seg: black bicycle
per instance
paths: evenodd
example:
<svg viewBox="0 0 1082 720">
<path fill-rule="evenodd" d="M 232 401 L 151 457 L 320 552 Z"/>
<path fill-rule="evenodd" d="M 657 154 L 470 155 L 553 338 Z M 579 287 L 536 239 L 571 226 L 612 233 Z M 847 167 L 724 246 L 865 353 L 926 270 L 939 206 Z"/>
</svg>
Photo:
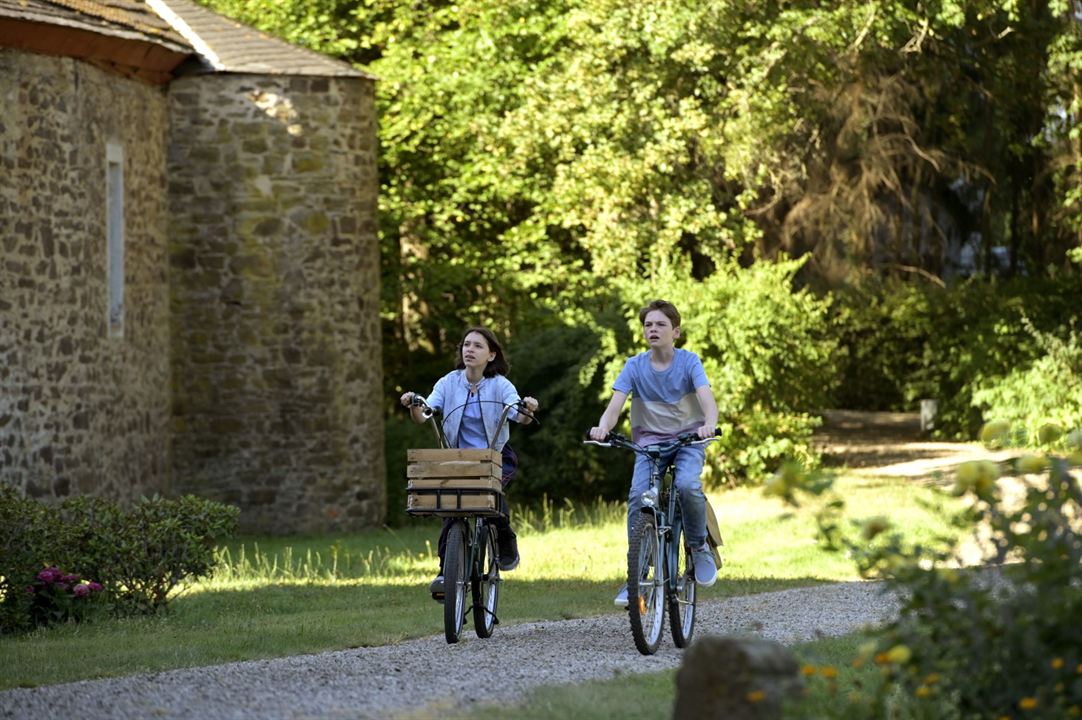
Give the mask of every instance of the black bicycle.
<svg viewBox="0 0 1082 720">
<path fill-rule="evenodd" d="M 696 584 L 691 548 L 686 545 L 678 493 L 673 486 L 675 471 L 672 463 L 664 460 L 681 447 L 711 443 L 715 438 L 701 439 L 694 433 L 684 434 L 667 443 L 641 446 L 616 433 L 610 433 L 604 441 L 587 440 L 586 444 L 627 449 L 650 459 L 650 480 L 648 489 L 642 495 L 642 510 L 633 521 L 628 550 L 628 609 L 632 634 L 636 647 L 642 654 L 653 655 L 659 647 L 667 608 L 669 613 L 671 634 L 676 647 L 684 648 L 690 645 L 695 625 L 696 601 Z"/>
<path fill-rule="evenodd" d="M 445 636 L 448 643 L 458 643 L 468 614 L 472 611 L 475 633 L 482 639 L 491 637 L 499 621 L 497 614 L 501 580 L 498 559 L 499 554 L 496 529 L 488 523 L 491 518 L 506 515 L 506 506 L 501 497 L 484 508 L 485 502 L 476 502 L 477 496 L 496 497 L 496 491 L 451 489 L 438 491 L 435 507 L 407 508 L 410 515 L 436 515 L 453 519 L 447 534 L 443 568 L 444 594 L 433 593 L 433 598 L 443 603 Z M 509 404 L 495 401 L 480 401 L 503 406 L 496 432 L 490 443 L 490 450 L 494 452 L 495 441 L 512 412 L 526 415 L 536 422 L 536 417 L 523 405 L 521 399 Z M 423 408 L 423 415 L 434 427 L 439 448 L 449 450 L 442 424 L 436 420 L 438 413 L 416 394 L 410 405 Z M 448 416 L 463 408 L 455 408 Z"/>
</svg>

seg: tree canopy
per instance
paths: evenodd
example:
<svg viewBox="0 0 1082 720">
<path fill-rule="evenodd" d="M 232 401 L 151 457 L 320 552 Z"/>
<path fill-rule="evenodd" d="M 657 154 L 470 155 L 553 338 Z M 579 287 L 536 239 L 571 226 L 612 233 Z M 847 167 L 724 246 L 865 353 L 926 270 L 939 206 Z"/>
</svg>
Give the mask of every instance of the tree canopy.
<svg viewBox="0 0 1082 720">
<path fill-rule="evenodd" d="M 757 347 L 753 332 L 767 332 L 749 303 L 745 315 L 727 314 L 705 288 L 746 289 L 745 299 L 787 293 L 771 325 L 804 364 L 777 359 L 768 373 L 750 373 L 733 386 L 732 404 L 760 407 L 778 436 L 823 394 L 785 389 L 806 383 L 830 351 L 818 322 L 827 309 L 797 287 L 832 288 L 867 273 L 921 276 L 940 283 L 973 270 L 1041 276 L 1065 271 L 1071 252 L 1082 254 L 1082 3 L 1077 0 L 846 0 L 834 3 L 773 0 L 427 0 L 421 3 L 392 0 L 206 0 L 223 12 L 290 40 L 365 66 L 380 78 L 382 305 L 389 386 L 422 387 L 444 370 L 462 328 L 481 322 L 509 338 L 523 379 L 544 384 L 569 422 L 588 422 L 615 366 L 638 346 L 626 319 L 654 294 L 685 302 L 684 315 L 714 330 L 724 326 L 729 345 L 688 342 L 724 376 Z M 777 260 L 783 269 L 750 277 L 734 273 Z"/>
</svg>

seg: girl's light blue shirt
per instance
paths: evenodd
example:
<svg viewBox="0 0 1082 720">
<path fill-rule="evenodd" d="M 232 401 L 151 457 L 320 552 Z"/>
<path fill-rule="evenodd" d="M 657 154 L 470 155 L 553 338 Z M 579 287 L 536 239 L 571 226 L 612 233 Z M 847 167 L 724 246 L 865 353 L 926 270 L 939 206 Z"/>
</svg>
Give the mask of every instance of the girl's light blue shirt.
<svg viewBox="0 0 1082 720">
<path fill-rule="evenodd" d="M 465 405 L 469 396 L 469 385 L 465 377 L 465 370 L 454 370 L 438 380 L 429 396 L 425 400 L 430 407 L 440 411 L 443 416 L 443 428 L 450 447 L 460 447 L 460 433 Z M 497 375 L 490 378 L 482 378 L 478 388 L 482 418 L 487 438 L 490 442 L 494 435 L 502 409 L 497 403 L 513 404 L 521 398 L 514 386 L 505 376 Z M 505 424 L 492 447 L 501 451 L 509 436 L 509 427 Z M 520 421 L 519 415 L 513 414 L 510 419 Z"/>
</svg>

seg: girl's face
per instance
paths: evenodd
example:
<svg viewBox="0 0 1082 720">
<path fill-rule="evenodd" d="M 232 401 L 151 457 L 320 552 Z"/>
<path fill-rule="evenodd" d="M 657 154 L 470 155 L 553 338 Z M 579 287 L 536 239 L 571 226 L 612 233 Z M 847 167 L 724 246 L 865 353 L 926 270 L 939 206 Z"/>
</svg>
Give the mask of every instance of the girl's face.
<svg viewBox="0 0 1082 720">
<path fill-rule="evenodd" d="M 461 349 L 462 361 L 467 371 L 473 371 L 478 375 L 482 374 L 489 362 L 495 359 L 497 353 L 493 352 L 484 336 L 476 332 L 470 332 L 463 341 Z"/>
</svg>

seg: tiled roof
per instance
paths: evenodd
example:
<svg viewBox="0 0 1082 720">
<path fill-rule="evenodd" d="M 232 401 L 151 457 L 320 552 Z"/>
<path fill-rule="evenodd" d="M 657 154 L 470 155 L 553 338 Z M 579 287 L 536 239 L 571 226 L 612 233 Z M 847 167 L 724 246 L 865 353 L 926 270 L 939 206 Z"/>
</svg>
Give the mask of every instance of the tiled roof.
<svg viewBox="0 0 1082 720">
<path fill-rule="evenodd" d="M 346 63 L 286 42 L 216 13 L 190 0 L 147 0 L 146 4 L 156 12 L 189 42 L 214 70 L 224 72 L 263 74 L 372 77 Z"/>
<path fill-rule="evenodd" d="M 158 43 L 180 51 L 190 48 L 189 43 L 166 22 L 149 8 L 146 3 L 139 0 L 109 0 L 105 2 L 95 2 L 88 0 L 0 0 L 0 17 L 74 28 L 104 35 Z"/>
<path fill-rule="evenodd" d="M 197 54 L 208 71 L 257 74 L 374 77 L 346 63 L 284 41 L 216 13 L 190 0 L 0 0 L 0 17 L 70 27 L 104 35 L 153 42 L 177 51 Z"/>
</svg>

